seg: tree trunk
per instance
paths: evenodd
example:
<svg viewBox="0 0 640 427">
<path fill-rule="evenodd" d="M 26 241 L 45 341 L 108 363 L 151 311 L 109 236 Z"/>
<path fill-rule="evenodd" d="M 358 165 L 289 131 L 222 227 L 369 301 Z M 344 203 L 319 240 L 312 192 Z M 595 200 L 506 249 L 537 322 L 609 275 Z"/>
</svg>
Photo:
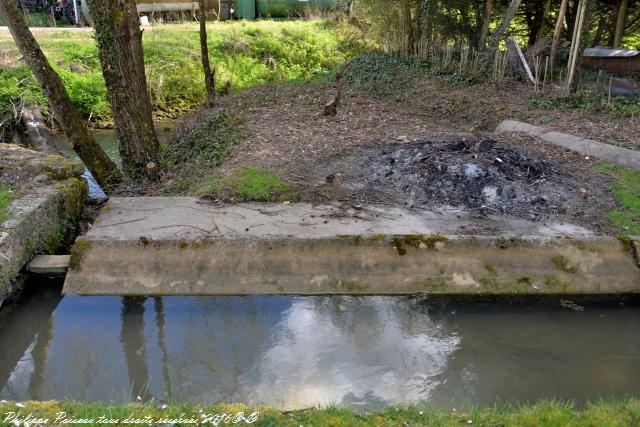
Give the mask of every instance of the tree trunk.
<svg viewBox="0 0 640 427">
<path fill-rule="evenodd" d="M 549 20 L 549 14 L 551 6 L 551 0 L 546 0 L 543 7 L 540 25 L 537 32 L 534 43 L 536 42 L 544 37 L 546 32 L 548 31 L 549 25 L 548 26 Z"/>
<path fill-rule="evenodd" d="M 554 32 L 551 48 L 550 57 L 550 62 L 549 60 L 551 70 L 553 70 L 553 66 L 557 55 L 557 51 L 559 44 L 563 25 L 563 21 L 566 13 L 567 8 L 568 0 L 562 0 L 558 14 L 555 27 Z"/>
<path fill-rule="evenodd" d="M 209 56 L 207 41 L 206 18 L 206 13 L 204 4 L 204 0 L 199 0 L 199 15 L 201 58 L 202 62 L 206 89 L 207 99 L 206 101 L 208 105 L 212 106 L 215 99 L 215 72 L 211 67 Z"/>
<path fill-rule="evenodd" d="M 404 20 L 406 40 L 406 45 L 405 47 L 407 55 L 411 55 L 415 53 L 415 40 L 414 25 L 412 13 L 412 9 L 411 0 L 406 0 L 404 3 Z"/>
<path fill-rule="evenodd" d="M 152 119 L 152 112 L 150 96 L 147 88 L 142 45 L 142 34 L 140 30 L 135 0 L 88 0 L 94 25 L 102 70 L 114 119 L 124 171 L 131 178 L 138 179 L 144 176 L 150 179 L 156 179 L 158 175 L 158 141 Z"/>
<path fill-rule="evenodd" d="M 522 1 L 523 0 L 511 0 L 509 7 L 504 17 L 501 25 L 497 31 L 491 48 L 491 54 L 488 56 L 492 57 L 494 52 L 496 51 L 499 45 L 500 41 L 504 35 L 517 11 Z"/>
<path fill-rule="evenodd" d="M 478 49 L 484 49 L 488 34 L 493 11 L 494 0 L 486 0 L 485 5 L 485 13 L 481 28 L 481 30 L 478 42 Z"/>
<path fill-rule="evenodd" d="M 618 48 L 622 42 L 624 35 L 626 14 L 628 6 L 629 0 L 622 0 L 619 8 L 617 17 L 615 33 L 613 45 L 614 48 Z"/>
<path fill-rule="evenodd" d="M 108 191 L 121 181 L 121 175 L 116 166 L 106 155 L 89 132 L 84 122 L 80 119 L 60 78 L 50 65 L 28 27 L 23 14 L 17 7 L 15 0 L 0 0 L 0 13 L 4 18 L 25 61 L 42 88 L 43 92 L 48 99 L 49 105 L 72 147 L 104 190 Z"/>
</svg>

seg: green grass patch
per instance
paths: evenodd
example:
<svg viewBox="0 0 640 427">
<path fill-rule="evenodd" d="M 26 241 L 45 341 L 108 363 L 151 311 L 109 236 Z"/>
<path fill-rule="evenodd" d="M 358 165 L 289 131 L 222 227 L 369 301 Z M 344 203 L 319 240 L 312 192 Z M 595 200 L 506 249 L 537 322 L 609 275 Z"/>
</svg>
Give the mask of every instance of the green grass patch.
<svg viewBox="0 0 640 427">
<path fill-rule="evenodd" d="M 230 176 L 222 178 L 213 178 L 199 191 L 201 194 L 214 195 L 223 198 L 232 198 L 236 201 L 248 201 L 273 202 L 294 201 L 297 199 L 297 195 L 291 184 L 284 181 L 275 173 L 252 167 L 249 167 L 235 172 Z"/>
<path fill-rule="evenodd" d="M 307 79 L 313 76 L 324 74 L 352 57 L 370 49 L 372 44 L 357 27 L 341 23 L 329 24 L 325 21 L 250 21 L 208 22 L 208 42 L 211 60 L 216 69 L 218 92 L 224 92 L 227 87 L 236 90 L 276 81 Z M 206 98 L 200 59 L 198 23 L 156 25 L 146 29 L 143 34 L 145 63 L 154 112 L 157 117 L 171 116 L 197 106 Z M 81 114 L 100 125 L 108 125 L 112 120 L 94 38 L 91 32 L 58 31 L 35 34 L 50 62 L 61 76 L 74 104 Z M 0 49 L 5 59 L 0 58 L 0 112 L 10 112 L 21 102 L 38 105 L 46 111 L 46 101 L 27 68 L 15 59 L 19 54 L 9 33 L 0 35 Z"/>
<path fill-rule="evenodd" d="M 613 177 L 613 179 L 609 184 L 610 187 L 621 206 L 620 209 L 614 210 L 607 213 L 607 217 L 612 221 L 619 233 L 627 235 L 635 235 L 640 234 L 640 172 L 628 168 L 602 164 L 597 168 Z"/>
<path fill-rule="evenodd" d="M 484 426 L 519 426 L 526 427 L 551 426 L 566 427 L 589 426 L 632 426 L 640 424 L 640 401 L 635 398 L 614 400 L 606 400 L 587 404 L 585 408 L 576 408 L 573 404 L 554 401 L 544 401 L 531 405 L 486 407 L 456 412 L 423 405 L 404 407 L 394 405 L 378 411 L 362 413 L 335 407 L 284 412 L 266 407 L 249 407 L 242 405 L 226 405 L 204 406 L 177 404 L 162 405 L 157 402 L 145 404 L 131 404 L 121 405 L 64 401 L 26 402 L 24 408 L 18 408 L 11 402 L 0 404 L 0 421 L 8 425 L 15 421 L 14 415 L 18 413 L 23 417 L 30 413 L 32 418 L 49 419 L 47 425 L 61 425 L 66 420 L 85 420 L 84 425 L 98 425 L 101 416 L 112 420 L 111 425 L 124 425 L 126 420 L 150 420 L 151 424 L 183 426 L 197 424 L 214 425 L 214 415 L 243 413 L 245 418 L 257 413 L 252 425 L 260 426 L 402 426 L 406 425 L 456 427 L 463 425 Z M 59 418 L 63 413 L 64 419 Z M 219 421 L 219 425 L 226 424 Z"/>
<path fill-rule="evenodd" d="M 4 185 L 0 185 L 0 222 L 4 221 L 9 217 L 8 208 L 12 200 L 12 191 L 8 186 Z"/>
</svg>

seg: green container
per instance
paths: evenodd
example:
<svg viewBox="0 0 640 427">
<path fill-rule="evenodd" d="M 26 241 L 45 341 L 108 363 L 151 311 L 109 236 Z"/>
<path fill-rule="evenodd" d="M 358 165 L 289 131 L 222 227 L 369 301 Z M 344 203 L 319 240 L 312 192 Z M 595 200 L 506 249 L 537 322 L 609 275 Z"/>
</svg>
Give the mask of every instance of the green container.
<svg viewBox="0 0 640 427">
<path fill-rule="evenodd" d="M 256 19 L 256 0 L 235 0 L 235 13 L 238 18 L 251 19 Z"/>
<path fill-rule="evenodd" d="M 300 15 L 307 7 L 328 10 L 333 6 L 334 0 L 255 0 L 257 15 L 261 17 L 287 17 Z"/>
</svg>

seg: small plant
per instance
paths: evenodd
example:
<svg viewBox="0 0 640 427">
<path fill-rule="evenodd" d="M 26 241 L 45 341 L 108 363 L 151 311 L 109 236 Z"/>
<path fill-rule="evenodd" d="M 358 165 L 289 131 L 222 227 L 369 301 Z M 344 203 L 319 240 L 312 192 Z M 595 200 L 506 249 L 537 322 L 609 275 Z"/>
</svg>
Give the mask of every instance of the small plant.
<svg viewBox="0 0 640 427">
<path fill-rule="evenodd" d="M 218 178 L 212 179 L 202 192 L 205 194 L 213 194 L 222 198 L 232 198 L 236 201 L 246 201 L 274 202 L 293 201 L 297 199 L 297 195 L 290 183 L 282 181 L 279 176 L 275 173 L 252 167 L 249 167 L 244 169 L 237 171 L 230 176 L 220 179 Z"/>
</svg>

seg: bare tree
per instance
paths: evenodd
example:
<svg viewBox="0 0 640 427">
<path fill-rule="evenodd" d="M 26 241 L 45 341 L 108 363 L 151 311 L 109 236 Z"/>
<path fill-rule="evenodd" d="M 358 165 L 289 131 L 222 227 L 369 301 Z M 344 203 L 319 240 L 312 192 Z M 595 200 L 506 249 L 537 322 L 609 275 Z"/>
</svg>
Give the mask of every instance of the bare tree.
<svg viewBox="0 0 640 427">
<path fill-rule="evenodd" d="M 158 177 L 158 141 L 152 119 L 151 99 L 147 87 L 143 55 L 142 38 L 135 0 L 88 0 L 94 25 L 102 70 L 114 119 L 124 171 L 128 175 L 135 179 L 145 176 L 151 180 Z"/>
<path fill-rule="evenodd" d="M 86 125 L 78 115 L 64 86 L 59 76 L 50 65 L 28 27 L 23 13 L 18 9 L 15 0 L 0 0 L 0 13 L 6 22 L 19 49 L 26 63 L 39 83 L 59 124 L 62 128 L 72 147 L 85 164 L 96 180 L 107 192 L 121 181 L 121 175 L 115 164 L 109 159 L 90 133 Z"/>
<path fill-rule="evenodd" d="M 519 7 L 522 1 L 523 0 L 511 0 L 510 4 L 506 12 L 500 27 L 497 31 L 491 48 L 491 53 L 495 52 L 498 47 L 501 40 L 509 26 Z"/>
<path fill-rule="evenodd" d="M 207 96 L 207 104 L 213 105 L 215 98 L 215 70 L 213 70 L 210 63 L 207 41 L 206 18 L 206 13 L 204 0 L 199 0 L 199 20 L 200 30 L 199 32 L 200 36 L 201 58 L 202 62 Z"/>
</svg>

